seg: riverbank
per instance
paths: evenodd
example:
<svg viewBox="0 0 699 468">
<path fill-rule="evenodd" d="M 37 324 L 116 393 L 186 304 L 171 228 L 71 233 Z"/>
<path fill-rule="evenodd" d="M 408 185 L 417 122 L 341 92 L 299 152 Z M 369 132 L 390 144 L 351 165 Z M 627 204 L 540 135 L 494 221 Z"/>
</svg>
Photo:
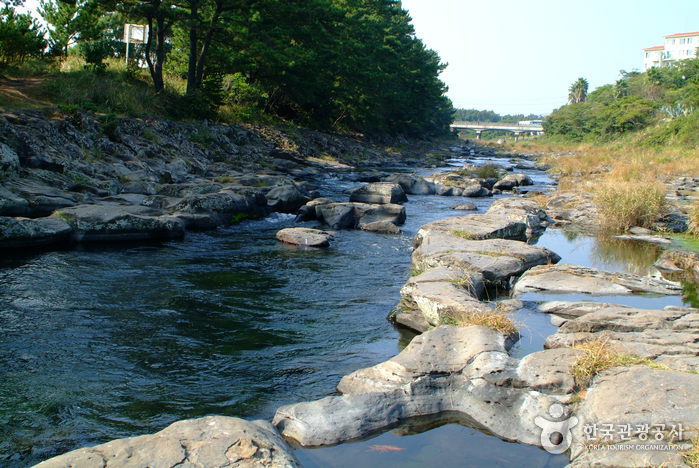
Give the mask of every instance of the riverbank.
<svg viewBox="0 0 699 468">
<path fill-rule="evenodd" d="M 496 404 L 490 411 L 495 411 L 493 424 L 481 418 L 489 413 L 487 411 L 472 413 L 475 406 L 488 409 L 486 400 L 493 402 L 496 395 L 514 398 L 509 406 L 513 410 L 521 406 L 523 408 L 534 408 L 526 397 L 524 400 L 518 400 L 521 395 L 528 395 L 533 391 L 544 396 L 536 396 L 536 398 L 548 398 L 552 394 L 556 400 L 562 400 L 563 402 L 583 397 L 579 393 L 571 393 L 569 390 L 572 381 L 574 383 L 576 381 L 567 374 L 567 367 L 573 359 L 554 360 L 565 369 L 560 372 L 553 368 L 552 372 L 566 390 L 560 394 L 556 391 L 558 384 L 529 387 L 533 375 L 526 371 L 525 360 L 532 364 L 531 369 L 539 369 L 539 360 L 556 353 L 581 354 L 585 351 L 570 351 L 563 346 L 564 349 L 541 352 L 540 347 L 534 350 L 534 354 L 527 352 L 522 355 L 508 357 L 507 348 L 510 348 L 512 341 L 517 338 L 510 336 L 510 333 L 501 334 L 481 327 L 475 327 L 476 334 L 492 334 L 495 347 L 485 352 L 477 347 L 478 340 L 466 339 L 465 342 L 471 343 L 463 349 L 466 354 L 472 353 L 464 357 L 468 362 L 483 361 L 488 365 L 477 369 L 469 363 L 466 367 L 459 367 L 459 359 L 449 360 L 444 370 L 440 360 L 445 355 L 458 357 L 449 350 L 453 348 L 453 343 L 461 339 L 444 339 L 444 334 L 451 336 L 450 334 L 474 333 L 474 328 L 449 325 L 439 326 L 455 319 L 454 314 L 443 314 L 443 312 L 454 312 L 460 307 L 477 308 L 482 312 L 483 310 L 493 315 L 495 311 L 502 308 L 497 306 L 501 302 L 508 303 L 507 301 L 492 302 L 479 300 L 488 298 L 483 296 L 485 291 L 492 294 L 494 288 L 509 288 L 511 283 L 510 278 L 514 278 L 538 263 L 556 262 L 554 254 L 540 247 L 534 247 L 522 242 L 528 238 L 533 242 L 536 237 L 542 234 L 543 228 L 552 221 L 543 213 L 540 207 L 526 198 L 506 198 L 490 206 L 489 197 L 470 199 L 480 211 L 489 211 L 487 214 L 469 215 L 457 218 L 454 221 L 437 221 L 446 215 L 443 209 L 456 201 L 463 202 L 454 192 L 471 194 L 478 192 L 483 195 L 494 192 L 488 186 L 492 188 L 499 182 L 498 177 L 490 181 L 478 181 L 478 189 L 473 181 L 473 171 L 460 169 L 453 177 L 448 174 L 438 174 L 430 179 L 442 185 L 442 196 L 437 196 L 438 187 L 435 182 L 425 181 L 423 184 L 418 183 L 420 178 L 416 176 L 400 177 L 395 181 L 405 191 L 418 191 L 427 187 L 434 193 L 433 195 L 414 195 L 409 193 L 409 200 L 418 200 L 420 212 L 407 209 L 407 219 L 414 224 L 404 225 L 400 227 L 405 231 L 402 236 L 346 231 L 347 235 L 340 235 L 331 245 L 330 255 L 333 256 L 333 249 L 343 249 L 340 251 L 345 252 L 343 246 L 347 238 L 361 236 L 361 241 L 356 247 L 353 259 L 343 258 L 342 265 L 336 265 L 344 270 L 353 264 L 352 261 L 358 261 L 360 264 L 350 276 L 343 277 L 342 281 L 332 276 L 334 268 L 320 268 L 310 264 L 316 262 L 311 259 L 319 257 L 316 250 L 288 250 L 289 260 L 284 269 L 292 273 L 300 268 L 294 276 L 297 278 L 293 280 L 290 278 L 283 282 L 285 288 L 292 287 L 296 295 L 311 287 L 310 284 L 332 281 L 332 289 L 337 289 L 336 284 L 347 285 L 352 277 L 366 275 L 369 270 L 377 274 L 372 276 L 373 279 L 363 287 L 367 287 L 372 282 L 382 281 L 381 278 L 397 275 L 398 285 L 392 293 L 388 287 L 365 296 L 361 287 L 342 288 L 347 290 L 347 297 L 342 302 L 328 301 L 322 309 L 332 311 L 332 315 L 347 315 L 346 320 L 340 328 L 356 335 L 358 329 L 367 328 L 362 326 L 363 320 L 352 321 L 353 313 L 346 314 L 341 312 L 348 308 L 355 310 L 352 305 L 356 300 L 367 301 L 367 297 L 383 296 L 379 306 L 371 308 L 383 317 L 393 305 L 399 302 L 398 298 L 386 301 L 385 298 L 394 295 L 403 279 L 409 274 L 407 270 L 412 269 L 415 276 L 409 280 L 404 289 L 404 298 L 419 307 L 410 310 L 412 317 L 422 316 L 423 323 L 427 323 L 427 328 L 437 325 L 438 327 L 431 331 L 426 331 L 419 339 L 413 341 L 400 355 L 383 364 L 379 364 L 373 368 L 371 366 L 386 360 L 396 352 L 391 352 L 385 357 L 366 363 L 355 362 L 355 352 L 347 349 L 346 338 L 342 336 L 336 343 L 343 357 L 338 356 L 337 366 L 347 369 L 345 373 L 336 369 L 331 373 L 338 380 L 329 384 L 333 386 L 343 375 L 356 371 L 341 381 L 353 383 L 342 386 L 343 393 L 347 393 L 345 397 L 329 397 L 356 401 L 367 397 L 362 396 L 369 385 L 379 385 L 383 390 L 385 385 L 401 384 L 414 389 L 409 393 L 415 397 L 415 401 L 400 398 L 392 402 L 402 409 L 398 413 L 405 411 L 421 410 L 420 405 L 415 406 L 415 402 L 424 396 L 431 404 L 452 404 L 455 401 L 474 403 L 452 409 L 461 410 L 480 421 L 476 426 L 480 428 L 487 427 L 509 440 L 526 440 L 536 443 L 537 428 L 529 418 L 517 419 L 516 417 L 503 416 L 497 412 Z M 205 437 L 207 445 L 198 445 L 199 441 L 193 441 L 202 451 L 185 450 L 185 459 L 189 454 L 200 455 L 210 448 L 220 455 L 228 456 L 224 459 L 232 463 L 245 463 L 247 461 L 258 460 L 258 456 L 271 455 L 276 449 L 274 447 L 280 447 L 260 439 L 259 436 L 250 437 L 234 436 L 225 447 L 211 445 L 216 437 Z M 335 202 L 350 203 L 345 201 L 350 193 L 355 193 L 361 183 L 352 181 L 356 180 L 356 174 L 341 169 L 333 174 L 325 174 L 331 178 L 325 179 L 328 185 L 320 186 L 318 195 L 329 195 Z M 415 252 L 412 268 L 407 266 L 402 267 L 404 271 L 402 274 L 394 267 L 387 269 L 383 265 L 386 261 L 380 256 L 382 251 L 394 249 L 393 240 L 409 242 L 410 238 L 416 236 L 420 244 Z M 292 333 L 274 333 L 270 326 L 274 329 L 279 326 L 279 321 L 263 320 L 268 313 L 264 311 L 264 307 L 250 317 L 257 322 L 261 320 L 267 324 L 264 328 L 268 341 L 273 338 L 268 334 L 285 336 L 293 342 L 300 338 L 301 329 L 318 327 L 318 321 L 324 322 L 330 318 L 324 314 L 311 317 L 310 314 L 301 327 Z M 531 167 L 525 157 L 520 161 L 490 158 L 476 149 L 460 148 L 459 152 L 452 152 L 451 149 L 446 150 L 458 158 L 455 160 L 459 167 L 463 166 L 464 161 L 479 164 L 487 162 L 493 164 L 499 161 L 510 168 L 518 165 Z M 493 389 L 482 394 L 472 392 L 460 399 L 454 400 L 448 397 L 446 400 L 430 398 L 430 391 L 441 387 L 440 379 L 444 379 L 443 383 L 456 382 L 444 388 L 445 391 L 459 391 L 463 383 L 470 382 L 468 385 L 481 384 L 484 379 Z M 264 235 L 255 234 L 259 229 L 255 223 L 262 223 L 263 221 L 242 223 L 243 232 L 234 236 L 237 244 L 243 246 L 258 238 L 261 242 L 276 244 L 268 227 Z M 317 292 L 307 297 L 303 295 L 299 299 L 292 295 L 282 301 L 285 313 L 289 309 L 296 311 L 287 315 L 286 322 L 299 314 L 303 315 L 310 303 L 310 298 L 319 296 Z M 189 285 L 186 289 L 190 290 L 192 286 L 201 287 L 202 281 L 212 281 L 211 292 L 219 291 L 230 282 L 222 276 L 210 277 L 210 275 L 204 275 L 206 278 L 202 278 L 199 270 L 192 270 L 192 275 L 184 283 Z M 283 373 L 289 378 L 274 378 L 274 387 L 291 385 L 292 374 L 300 377 L 298 384 L 304 383 L 303 373 L 298 371 L 310 366 L 312 361 L 319 359 L 316 353 L 310 353 L 301 364 L 292 366 L 291 370 L 296 369 L 294 373 Z M 544 174 L 533 169 L 525 169 L 535 184 L 530 186 L 516 187 L 516 185 L 509 185 L 510 190 L 514 188 L 523 192 L 529 191 L 535 201 L 538 192 L 546 189 L 541 184 L 542 178 L 538 174 Z M 387 366 L 395 371 L 402 365 L 405 368 L 401 378 L 408 379 L 402 384 L 397 381 L 388 383 L 382 381 L 383 369 Z M 423 348 L 435 354 L 428 374 L 417 364 L 414 366 L 410 363 L 424 353 L 419 351 Z M 195 372 L 197 367 L 196 364 L 201 358 L 204 362 L 211 358 L 191 356 L 184 362 L 177 358 L 177 354 L 172 355 L 173 362 L 182 362 L 177 367 L 182 367 L 186 362 L 192 362 L 183 367 Z M 274 268 L 274 262 L 269 262 L 276 255 L 266 247 L 266 252 L 260 255 L 254 255 L 260 259 L 260 267 L 277 270 Z M 231 265 L 239 265 L 245 268 L 246 256 L 242 251 L 235 261 L 226 260 L 222 266 L 228 273 L 226 278 L 230 278 Z M 97 450 L 136 450 L 129 439 Z M 219 250 L 233 241 L 226 238 L 226 233 L 221 233 L 221 243 L 216 244 L 211 261 L 220 255 Z M 282 287 L 278 279 L 258 283 L 270 286 L 264 290 L 273 295 L 274 290 Z M 566 314 L 559 309 L 555 313 L 558 325 L 565 321 L 571 321 L 571 316 L 583 315 L 577 314 Z M 513 317 L 525 315 L 525 310 L 517 305 L 517 302 L 509 302 L 509 307 L 503 310 L 515 310 Z M 184 308 L 191 311 L 201 309 L 196 305 L 203 299 L 200 297 L 195 302 L 182 296 L 180 300 L 186 300 L 188 305 Z M 494 379 L 482 373 L 492 370 L 497 375 L 514 373 L 512 378 Z M 297 402 L 298 400 L 311 400 L 331 393 L 331 391 L 319 391 L 320 395 L 314 396 L 313 394 L 292 399 Z M 146 340 L 157 347 L 158 330 L 161 329 L 162 323 L 152 329 L 154 335 Z M 499 174 L 501 181 L 524 180 L 523 178 L 509 177 L 504 167 Z M 529 334 L 528 328 L 532 322 L 526 321 L 518 326 L 520 336 Z M 216 340 L 221 340 L 239 325 L 231 324 L 233 327 L 224 327 Z M 146 254 L 148 257 L 143 259 L 145 265 L 151 265 L 150 270 L 163 260 L 152 263 L 146 249 L 139 252 L 140 255 Z M 186 349 L 194 343 L 203 339 L 203 334 L 193 342 L 188 339 L 177 348 Z M 339 430 L 342 432 L 342 424 L 332 424 L 333 428 L 327 432 L 328 437 Z M 526 305 L 531 311 L 528 314 L 543 315 L 536 305 Z M 421 379 L 421 383 L 415 383 L 410 379 L 424 374 L 435 380 Z M 297 346 L 289 342 L 290 348 L 285 348 L 284 354 L 294 354 Z M 516 423 L 525 429 L 512 432 L 512 428 L 505 423 Z M 628 278 L 620 274 L 622 284 L 634 284 L 634 288 L 638 286 Z M 182 268 L 182 260 L 174 259 L 174 262 L 169 263 L 173 268 Z M 323 411 L 313 411 L 308 414 L 314 418 L 323 418 Z M 309 276 L 310 283 L 305 286 L 298 283 L 302 280 L 299 276 Z M 167 313 L 168 308 L 180 309 L 177 305 L 157 309 L 158 313 Z M 368 423 L 373 421 L 378 424 L 383 424 L 379 418 L 365 418 L 363 421 Z M 241 293 L 234 290 L 226 293 L 226 297 L 230 293 L 230 298 L 237 297 Z M 487 239 L 487 237 L 508 237 L 522 240 Z M 494 367 L 495 361 L 504 365 L 501 373 Z M 321 277 L 310 277 L 317 268 L 319 272 L 325 272 Z M 144 285 L 145 289 L 158 288 L 157 283 L 148 282 L 150 286 Z M 375 415 L 377 408 L 385 408 L 382 406 L 369 406 L 369 410 Z M 135 291 L 134 306 L 143 295 Z M 186 322 L 192 325 L 200 320 L 193 316 Z M 157 356 L 152 356 L 152 365 L 160 366 Z M 292 296 L 295 300 L 301 299 L 298 307 L 288 307 L 293 305 Z M 377 349 L 371 344 L 363 346 L 371 352 Z M 183 382 L 189 379 L 186 372 L 179 377 Z M 430 214 L 430 210 L 434 211 L 436 206 L 442 207 L 442 211 Z M 179 241 L 170 243 L 166 250 L 180 244 Z M 327 193 L 328 185 L 334 187 L 335 193 Z M 318 342 L 313 340 L 308 345 L 315 349 Z M 133 266 L 135 275 L 143 266 Z M 612 281 L 607 287 L 612 289 L 618 281 Z M 191 234 L 189 239 L 196 236 L 208 236 L 208 234 Z M 139 275 L 140 282 L 148 279 L 144 275 Z M 303 419 L 298 420 L 294 424 L 303 426 Z M 460 314 L 459 317 L 472 317 L 473 314 Z M 357 310 L 368 308 L 365 305 L 359 304 Z M 82 410 L 74 408 L 70 412 L 82 413 Z M 192 440 L 186 437 L 186 445 L 188 448 Z M 497 432 L 504 428 L 513 433 Z M 90 455 L 91 450 L 84 450 L 81 453 Z M 565 271 L 570 274 L 576 270 L 569 268 Z M 635 319 L 639 324 L 642 322 L 642 316 Z M 74 308 L 69 307 L 70 315 L 74 314 Z M 225 402 L 220 407 L 221 409 L 229 407 Z M 298 406 L 313 405 L 314 403 L 303 403 Z M 192 260 L 202 265 L 200 258 Z M 215 324 L 208 320 L 207 328 Z M 168 435 L 176 432 L 174 429 L 167 431 Z M 484 397 L 482 402 L 475 404 L 480 397 Z M 249 385 L 258 386 L 252 379 Z M 125 391 L 132 386 L 125 383 Z M 215 410 L 209 410 L 204 414 L 212 414 Z M 432 220 L 423 216 L 436 216 Z M 446 295 L 441 293 L 442 290 L 451 293 Z M 522 386 L 520 380 L 529 382 Z M 366 188 L 359 192 L 359 194 L 366 193 Z M 182 318 L 172 323 L 175 326 Z M 546 412 L 537 415 L 546 417 Z M 223 362 L 221 364 L 225 368 L 229 366 Z M 355 369 L 368 368 L 360 372 Z M 300 342 L 297 347 L 305 348 Z M 224 370 L 222 367 L 213 375 Z M 450 197 L 444 195 L 450 190 Z M 412 335 L 406 335 L 407 342 Z M 313 431 L 313 425 L 306 426 Z M 433 371 L 442 369 L 444 373 Z M 572 283 L 580 282 L 573 278 Z M 432 291 L 436 286 L 438 293 Z M 469 356 L 478 358 L 473 361 Z M 536 257 L 540 262 L 532 261 Z M 283 415 L 289 410 L 277 414 Z M 192 422 L 195 426 L 201 422 Z M 637 296 L 642 301 L 644 296 Z M 432 336 L 437 336 L 435 343 Z M 227 422 L 220 422 L 224 427 Z M 523 292 L 525 296 L 532 293 Z M 376 340 L 381 333 L 372 339 Z M 359 388 L 354 384 L 361 383 Z M 432 388 L 431 383 L 434 383 L 436 387 Z M 461 310 L 461 312 L 469 312 L 469 310 Z M 354 365 L 345 361 L 355 362 Z M 629 341 L 625 338 L 619 341 Z M 91 293 L 91 297 L 98 297 Z M 402 308 L 402 312 L 409 312 Z M 376 341 L 369 340 L 369 344 Z M 247 423 L 240 423 L 244 427 Z M 416 323 L 416 320 L 412 320 L 411 323 Z M 434 343 L 437 347 L 431 348 Z M 126 399 L 129 395 L 123 394 Z M 461 323 L 463 325 L 469 324 L 465 322 Z M 246 281 L 242 276 L 241 281 Z M 239 339 L 244 339 L 242 334 Z M 502 340 L 499 348 L 497 345 Z M 231 461 L 232 456 L 236 461 Z M 80 271 L 72 268 L 72 271 Z M 376 297 L 374 299 L 381 299 L 381 297 Z M 445 303 L 449 307 L 444 308 Z M 182 279 L 177 282 L 181 284 Z M 290 403 L 288 397 L 286 402 Z M 442 183 L 449 181 L 449 184 Z M 327 255 L 320 255 L 327 258 Z M 238 231 L 228 231 L 234 233 Z M 71 420 L 69 415 L 62 418 L 68 417 Z M 504 423 L 501 425 L 497 421 Z M 337 414 L 340 417 L 342 413 Z"/>
</svg>

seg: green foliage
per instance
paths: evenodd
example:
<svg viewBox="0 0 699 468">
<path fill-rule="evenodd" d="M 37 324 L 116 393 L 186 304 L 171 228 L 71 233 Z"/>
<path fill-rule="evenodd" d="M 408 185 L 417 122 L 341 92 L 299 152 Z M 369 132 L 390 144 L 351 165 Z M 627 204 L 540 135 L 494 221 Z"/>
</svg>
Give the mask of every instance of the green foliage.
<svg viewBox="0 0 699 468">
<path fill-rule="evenodd" d="M 38 57 L 42 55 L 46 45 L 40 26 L 27 14 L 19 14 L 10 7 L 6 6 L 0 10 L 0 65 L 10 65 L 24 62 L 28 57 Z"/>
<path fill-rule="evenodd" d="M 544 116 L 536 114 L 512 114 L 500 115 L 491 110 L 463 109 L 456 109 L 453 118 L 454 121 L 467 121 L 490 122 L 499 122 L 514 123 L 526 120 L 542 120 Z"/>
<path fill-rule="evenodd" d="M 86 63 L 86 67 L 98 71 L 106 69 L 107 65 L 104 61 L 108 58 L 114 55 L 115 47 L 115 41 L 105 39 L 80 42 L 79 47 L 80 52 Z"/>
<path fill-rule="evenodd" d="M 696 147 L 699 139 L 696 135 L 697 119 L 695 112 L 699 107 L 699 59 L 688 59 L 666 67 L 654 67 L 643 73 L 622 71 L 620 79 L 614 84 L 601 86 L 589 94 L 584 102 L 579 102 L 581 84 L 577 80 L 570 90 L 571 103 L 556 110 L 547 118 L 544 124 L 546 134 L 554 139 L 561 136 L 565 140 L 594 142 L 611 140 L 622 134 L 646 128 L 661 118 L 673 119 L 651 129 L 642 143 L 643 146 L 656 146 L 676 142 Z"/>
<path fill-rule="evenodd" d="M 588 89 L 589 85 L 586 79 L 582 78 L 577 79 L 570 87 L 569 90 L 568 100 L 570 104 L 585 102 L 587 97 Z"/>
</svg>

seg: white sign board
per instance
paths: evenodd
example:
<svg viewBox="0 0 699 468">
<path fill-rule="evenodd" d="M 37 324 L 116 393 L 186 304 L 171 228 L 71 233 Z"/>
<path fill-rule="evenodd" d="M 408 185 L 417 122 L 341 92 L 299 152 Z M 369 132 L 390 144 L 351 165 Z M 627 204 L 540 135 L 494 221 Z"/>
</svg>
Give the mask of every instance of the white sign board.
<svg viewBox="0 0 699 468">
<path fill-rule="evenodd" d="M 148 30 L 147 25 L 129 24 L 125 24 L 124 33 L 124 37 L 123 41 L 127 43 L 145 43 L 147 38 Z"/>
</svg>

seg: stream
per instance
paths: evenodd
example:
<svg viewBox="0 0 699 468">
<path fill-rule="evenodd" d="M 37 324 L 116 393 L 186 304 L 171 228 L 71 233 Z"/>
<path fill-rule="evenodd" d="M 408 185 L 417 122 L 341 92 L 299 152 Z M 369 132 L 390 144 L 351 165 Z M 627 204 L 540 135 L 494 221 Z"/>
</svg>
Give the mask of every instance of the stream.
<svg viewBox="0 0 699 468">
<path fill-rule="evenodd" d="M 400 299 L 399 289 L 410 275 L 411 240 L 421 225 L 437 219 L 463 214 L 450 206 L 469 200 L 485 211 L 494 198 L 468 199 L 459 197 L 409 196 L 404 234 L 396 236 L 341 230 L 328 250 L 301 249 L 276 242 L 273 235 L 281 228 L 294 225 L 293 216 L 278 214 L 211 232 L 188 234 L 185 240 L 143 245 L 87 246 L 66 250 L 3 255 L 0 261 L 0 466 L 23 467 L 79 447 L 157 431 L 175 421 L 212 414 L 270 419 L 280 405 L 332 395 L 342 375 L 386 360 L 398 353 L 414 335 L 391 325 L 385 318 Z M 295 452 L 303 466 L 426 466 L 438 459 L 441 466 L 526 466 L 565 466 L 568 457 L 551 455 L 537 447 L 508 443 L 474 428 L 462 415 L 447 414 L 409 422 L 373 438 L 321 449 L 300 449 Z M 608 242 L 578 233 L 550 228 L 537 242 L 560 254 L 563 262 L 593 266 L 607 270 L 647 273 L 660 252 L 656 247 L 627 241 Z M 542 349 L 543 340 L 556 329 L 533 307 L 537 301 L 558 299 L 562 296 L 523 295 L 526 307 L 514 314 L 524 332 L 512 352 L 518 357 Z M 592 298 L 649 308 L 682 304 L 681 297 L 636 297 Z M 322 186 L 328 188 L 322 195 L 347 200 L 346 190 L 359 185 L 329 173 Z M 533 189 L 545 189 L 551 181 L 542 171 L 525 171 L 536 181 Z"/>
</svg>

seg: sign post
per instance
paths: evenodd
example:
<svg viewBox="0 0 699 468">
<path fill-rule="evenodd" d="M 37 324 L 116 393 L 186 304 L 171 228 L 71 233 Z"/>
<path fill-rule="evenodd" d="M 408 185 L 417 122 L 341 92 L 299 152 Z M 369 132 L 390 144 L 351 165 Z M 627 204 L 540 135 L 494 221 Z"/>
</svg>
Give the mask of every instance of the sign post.
<svg viewBox="0 0 699 468">
<path fill-rule="evenodd" d="M 125 24 L 124 31 L 124 41 L 126 44 L 126 64 L 128 67 L 129 55 L 129 49 L 130 43 L 145 43 L 148 32 L 148 28 L 147 25 L 129 24 Z"/>
</svg>

